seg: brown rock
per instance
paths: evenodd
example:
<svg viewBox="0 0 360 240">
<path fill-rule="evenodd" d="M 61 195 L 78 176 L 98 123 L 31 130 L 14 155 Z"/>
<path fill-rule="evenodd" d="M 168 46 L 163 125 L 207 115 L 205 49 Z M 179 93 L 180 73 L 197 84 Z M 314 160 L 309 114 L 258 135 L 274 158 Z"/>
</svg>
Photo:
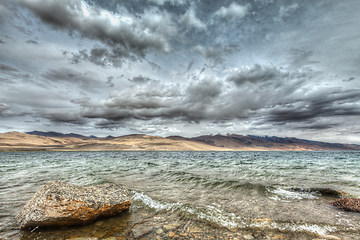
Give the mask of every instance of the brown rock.
<svg viewBox="0 0 360 240">
<path fill-rule="evenodd" d="M 36 227 L 45 227 L 49 226 L 54 227 L 60 226 L 83 225 L 87 224 L 101 218 L 117 215 L 121 212 L 129 209 L 131 202 L 131 195 L 129 191 L 120 185 L 114 184 L 108 184 L 86 187 L 78 186 L 66 183 L 58 182 L 47 182 L 43 188 L 39 190 L 16 217 L 22 229 Z"/>
<path fill-rule="evenodd" d="M 332 203 L 334 206 L 340 209 L 345 211 L 358 212 L 360 213 L 360 199 L 358 198 L 342 198 Z"/>
<path fill-rule="evenodd" d="M 331 188 L 291 188 L 288 190 L 291 190 L 297 192 L 298 192 L 317 193 L 322 195 L 323 196 L 336 198 L 340 198 L 345 196 L 349 196 L 349 193 L 339 190 L 329 189 Z"/>
</svg>

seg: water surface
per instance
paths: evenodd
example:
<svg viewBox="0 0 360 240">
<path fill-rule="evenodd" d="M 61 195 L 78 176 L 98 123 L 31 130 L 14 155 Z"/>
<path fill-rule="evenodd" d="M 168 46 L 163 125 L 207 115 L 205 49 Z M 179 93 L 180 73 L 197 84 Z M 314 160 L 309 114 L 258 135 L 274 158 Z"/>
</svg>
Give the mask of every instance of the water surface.
<svg viewBox="0 0 360 240">
<path fill-rule="evenodd" d="M 56 240 L 56 230 L 31 229 L 32 231 L 20 231 L 14 218 L 29 199 L 48 181 L 61 181 L 86 186 L 108 183 L 122 184 L 131 190 L 133 195 L 133 203 L 130 211 L 117 218 L 100 221 L 88 227 L 61 230 L 64 238 L 76 236 L 75 231 L 102 239 L 111 236 L 130 238 L 144 235 L 152 238 L 156 232 L 164 231 L 167 237 L 173 233 L 179 235 L 183 227 L 189 233 L 182 238 L 191 238 L 191 224 L 201 229 L 210 229 L 232 233 L 246 230 L 253 238 L 256 230 L 261 238 L 262 231 L 277 231 L 288 236 L 298 236 L 302 239 L 311 239 L 320 235 L 329 235 L 338 236 L 344 239 L 360 239 L 360 214 L 339 211 L 329 204 L 333 199 L 314 192 L 295 191 L 291 188 L 328 188 L 345 191 L 356 197 L 360 195 L 360 152 L 0 152 L 0 237 L 7 238 L 38 239 L 49 239 L 52 233 Z M 177 227 L 172 230 L 165 227 L 170 218 Z M 99 235 L 100 230 L 105 233 Z"/>
</svg>

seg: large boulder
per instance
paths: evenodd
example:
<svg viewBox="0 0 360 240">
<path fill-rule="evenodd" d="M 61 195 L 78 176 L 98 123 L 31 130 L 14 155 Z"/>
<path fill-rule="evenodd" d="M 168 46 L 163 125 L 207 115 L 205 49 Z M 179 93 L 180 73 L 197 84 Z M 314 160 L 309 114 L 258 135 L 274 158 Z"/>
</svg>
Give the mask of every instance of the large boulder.
<svg viewBox="0 0 360 240">
<path fill-rule="evenodd" d="M 86 187 L 79 186 L 61 182 L 48 182 L 44 187 L 37 192 L 16 217 L 22 229 L 36 227 L 52 227 L 78 225 L 84 225 L 101 218 L 117 215 L 121 212 L 129 209 L 131 202 L 131 193 L 121 185 L 113 184 L 108 184 Z"/>
</svg>

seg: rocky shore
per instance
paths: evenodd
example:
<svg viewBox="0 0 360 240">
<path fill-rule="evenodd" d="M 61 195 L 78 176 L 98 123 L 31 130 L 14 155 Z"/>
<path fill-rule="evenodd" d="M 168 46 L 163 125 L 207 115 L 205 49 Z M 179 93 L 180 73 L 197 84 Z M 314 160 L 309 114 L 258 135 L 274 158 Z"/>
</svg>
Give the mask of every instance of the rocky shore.
<svg viewBox="0 0 360 240">
<path fill-rule="evenodd" d="M 26 205 L 17 217 L 23 230 L 21 240 L 45 239 L 92 240 L 159 239 L 212 239 L 255 240 L 273 240 L 277 239 L 286 240 L 294 239 L 327 240 L 347 240 L 359 238 L 358 233 L 336 233 L 332 235 L 318 235 L 307 232 L 285 231 L 264 228 L 230 229 L 213 225 L 198 219 L 172 212 L 166 212 L 154 213 L 150 211 L 145 212 L 136 207 L 129 211 L 131 200 L 131 193 L 120 185 L 112 184 L 84 187 L 58 182 L 48 182 Z M 347 197 L 349 193 L 323 188 L 311 188 L 307 189 L 293 188 L 293 191 L 317 193 L 327 197 L 341 198 L 331 204 L 340 209 L 347 211 L 360 212 L 360 199 Z M 272 219 L 253 219 L 254 222 L 272 222 Z"/>
<path fill-rule="evenodd" d="M 52 240 L 58 239 L 75 240 L 157 240 L 166 239 L 183 240 L 187 239 L 196 240 L 212 240 L 216 239 L 233 240 L 324 240 L 344 240 L 357 239 L 358 235 L 345 234 L 319 235 L 302 232 L 281 231 L 277 230 L 255 228 L 243 229 L 230 229 L 215 226 L 199 220 L 168 212 L 160 214 L 156 214 L 134 210 L 133 211 L 125 212 L 118 216 L 111 218 L 103 219 L 89 225 L 77 227 L 58 229 L 45 229 L 41 230 L 37 229 L 34 231 L 28 230 L 24 231 L 21 240 L 31 240 L 35 239 Z"/>
</svg>

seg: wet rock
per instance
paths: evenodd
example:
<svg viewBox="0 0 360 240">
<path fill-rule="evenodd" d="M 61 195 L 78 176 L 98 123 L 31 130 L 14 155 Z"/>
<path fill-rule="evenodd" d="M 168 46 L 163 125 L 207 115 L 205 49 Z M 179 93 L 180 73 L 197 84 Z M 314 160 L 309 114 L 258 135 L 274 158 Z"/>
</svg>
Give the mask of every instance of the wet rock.
<svg viewBox="0 0 360 240">
<path fill-rule="evenodd" d="M 37 227 L 52 227 L 78 225 L 84 225 L 92 222 L 98 219 L 116 215 L 121 212 L 129 209 L 131 202 L 131 193 L 121 185 L 113 184 L 107 184 L 85 187 L 59 182 L 47 182 L 44 187 L 37 192 L 16 217 L 22 229 Z"/>
<path fill-rule="evenodd" d="M 320 194 L 323 196 L 331 197 L 336 198 L 340 198 L 345 196 L 349 196 L 349 193 L 339 190 L 335 190 L 328 188 L 290 188 L 289 190 L 297 192 L 314 193 Z"/>
<path fill-rule="evenodd" d="M 360 213 L 360 199 L 358 198 L 342 198 L 332 203 L 334 206 L 342 210 L 347 211 L 356 212 Z"/>
</svg>

